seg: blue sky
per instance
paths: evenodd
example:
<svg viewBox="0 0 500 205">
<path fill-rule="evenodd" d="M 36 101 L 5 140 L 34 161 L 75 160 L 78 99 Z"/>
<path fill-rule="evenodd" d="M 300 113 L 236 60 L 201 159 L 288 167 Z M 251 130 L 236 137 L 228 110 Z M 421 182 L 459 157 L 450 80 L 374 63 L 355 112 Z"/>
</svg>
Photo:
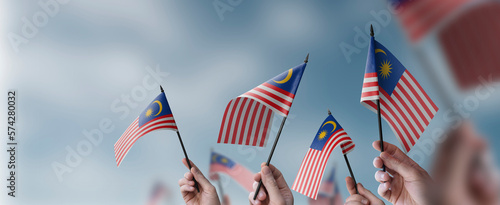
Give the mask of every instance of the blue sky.
<svg viewBox="0 0 500 205">
<path fill-rule="evenodd" d="M 339 48 L 343 42 L 354 46 L 357 27 L 364 32 L 365 26 L 377 21 L 371 13 L 388 9 L 385 1 L 244 1 L 220 18 L 211 2 L 142 0 L 107 0 L 95 1 L 73 0 L 59 6 L 59 11 L 31 38 L 15 52 L 6 36 L 10 33 L 22 34 L 23 16 L 31 19 L 34 14 L 44 10 L 33 1 L 4 1 L 2 7 L 8 8 L 2 26 L 2 88 L 18 90 L 18 138 L 19 144 L 18 197 L 13 200 L 1 196 L 11 204 L 145 204 L 155 181 L 163 181 L 172 193 L 170 203 L 182 204 L 177 182 L 187 170 L 181 163 L 183 155 L 175 133 L 170 131 L 153 132 L 140 139 L 133 147 L 119 168 L 115 164 L 113 146 L 125 129 L 159 93 L 159 89 L 145 86 L 144 81 L 150 84 L 158 83 L 163 85 L 190 158 L 207 174 L 210 148 L 244 165 L 254 172 L 259 171 L 260 163 L 266 160 L 281 119 L 276 117 L 267 148 L 260 148 L 220 144 L 216 143 L 224 108 L 230 100 L 282 72 L 303 62 L 308 52 L 310 58 L 272 162 L 281 169 L 287 182 L 291 186 L 305 154 L 320 124 L 330 110 L 357 145 L 349 156 L 357 180 L 376 193 L 378 184 L 373 177 L 376 170 L 371 161 L 379 154 L 371 148 L 372 141 L 378 139 L 377 116 L 359 104 L 367 47 L 359 47 L 360 52 L 352 54 L 350 63 Z M 446 126 L 441 111 L 448 109 L 415 54 L 417 49 L 438 50 L 430 39 L 416 47 L 409 44 L 394 15 L 391 20 L 377 32 L 376 39 L 389 49 L 413 74 L 441 110 L 420 139 L 431 139 L 432 130 Z M 101 121 L 111 122 L 111 131 L 104 133 L 102 141 L 93 145 L 88 154 L 59 180 L 53 168 L 54 163 L 64 164 L 69 151 L 89 141 L 84 133 L 99 128 Z M 488 136 L 495 132 L 494 122 L 498 122 L 499 109 L 492 106 L 499 101 L 496 90 L 495 98 L 482 102 L 472 116 L 481 131 Z M 326 173 L 337 165 L 337 180 L 344 199 L 348 195 L 343 179 L 348 173 L 340 149 L 335 149 L 329 161 Z M 233 181 L 225 181 L 224 189 L 236 204 L 246 203 L 248 194 Z M 399 144 L 388 125 L 384 121 L 384 135 L 387 142 Z M 427 169 L 432 161 L 432 153 L 421 159 L 421 165 Z M 294 191 L 296 204 L 304 204 L 308 198 Z M 133 105 L 126 105 L 123 99 L 132 96 Z M 494 146 L 500 143 L 498 139 L 490 138 Z M 118 111 L 123 105 L 129 112 Z M 161 75 L 151 75 L 157 68 Z M 463 96 L 453 96 L 459 103 Z M 443 62 L 432 61 L 439 67 Z"/>
</svg>

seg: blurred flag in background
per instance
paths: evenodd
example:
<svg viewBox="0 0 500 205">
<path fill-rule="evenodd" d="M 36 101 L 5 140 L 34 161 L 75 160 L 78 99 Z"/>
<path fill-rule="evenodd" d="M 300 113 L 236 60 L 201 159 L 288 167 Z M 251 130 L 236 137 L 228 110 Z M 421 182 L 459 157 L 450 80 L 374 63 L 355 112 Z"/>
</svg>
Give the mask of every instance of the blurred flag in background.
<svg viewBox="0 0 500 205">
<path fill-rule="evenodd" d="M 335 167 L 330 173 L 329 177 L 321 184 L 319 191 L 318 196 L 316 200 L 309 198 L 309 205 L 343 205 L 344 203 L 343 199 L 339 191 L 337 184 L 335 180 Z"/>
<path fill-rule="evenodd" d="M 229 176 L 241 185 L 245 189 L 250 192 L 254 189 L 252 186 L 254 181 L 253 178 L 254 174 L 249 170 L 243 166 L 224 156 L 215 152 L 211 152 L 211 157 L 209 171 L 209 175 L 211 180 L 219 180 L 218 173 L 223 173 Z"/>
</svg>

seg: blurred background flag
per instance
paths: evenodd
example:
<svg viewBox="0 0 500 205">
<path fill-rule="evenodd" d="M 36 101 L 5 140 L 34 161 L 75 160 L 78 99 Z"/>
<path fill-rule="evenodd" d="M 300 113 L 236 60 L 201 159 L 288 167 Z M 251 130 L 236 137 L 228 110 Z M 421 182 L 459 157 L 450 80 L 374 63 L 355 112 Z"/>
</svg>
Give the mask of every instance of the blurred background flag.
<svg viewBox="0 0 500 205">
<path fill-rule="evenodd" d="M 219 173 L 223 173 L 228 175 L 250 193 L 253 189 L 252 185 L 254 181 L 253 179 L 254 173 L 253 173 L 245 167 L 239 164 L 232 160 L 227 157 L 220 154 L 212 151 L 210 161 L 209 174 L 210 180 L 220 180 Z"/>
<path fill-rule="evenodd" d="M 341 152 L 345 155 L 352 151 L 355 146 L 351 139 L 332 115 L 329 115 L 324 121 L 320 127 L 308 151 L 303 160 L 294 183 L 292 189 L 300 193 L 313 199 L 317 199 L 318 194 L 321 182 L 328 159 L 332 151 L 338 146 L 343 144 L 345 145 Z"/>
<path fill-rule="evenodd" d="M 288 70 L 266 82 L 230 101 L 226 108 L 223 118 L 219 134 L 218 143 L 241 144 L 261 147 L 266 145 L 270 129 L 272 124 L 273 111 L 284 117 L 288 115 L 291 106 L 301 79 L 306 66 L 306 62 Z"/>
<path fill-rule="evenodd" d="M 438 110 L 438 108 L 422 88 L 416 80 L 391 52 L 379 43 L 372 37 L 369 47 L 365 73 L 361 97 L 361 104 L 377 114 L 377 100 L 380 100 L 381 115 L 389 124 L 402 146 L 404 151 L 409 152 L 429 124 Z"/>
<path fill-rule="evenodd" d="M 157 182 L 154 186 L 150 197 L 148 202 L 147 205 L 158 205 L 162 204 L 161 202 L 165 201 L 165 198 L 169 195 L 169 191 L 168 190 L 163 183 Z"/>
<path fill-rule="evenodd" d="M 397 16 L 399 19 L 401 24 L 412 42 L 417 42 L 433 29 L 433 28 L 437 26 L 454 12 L 461 8 L 461 5 L 478 0 L 390 0 L 395 8 Z"/>
<path fill-rule="evenodd" d="M 335 178 L 335 167 L 330 173 L 329 177 L 321 184 L 319 191 L 318 196 L 316 200 L 309 198 L 309 205 L 343 205 L 344 203 L 343 199 L 339 191 Z"/>
<path fill-rule="evenodd" d="M 455 82 L 460 89 L 465 90 L 473 88 L 482 83 L 479 77 L 486 78 L 490 76 L 496 81 L 500 80 L 500 69 L 496 69 L 500 62 L 498 55 L 500 52 L 500 41 L 496 40 L 500 33 L 500 24 L 496 20 L 500 19 L 500 2 L 492 0 L 420 0 L 416 1 L 408 0 L 390 0 L 395 10 L 400 23 L 412 43 L 416 44 L 431 34 L 436 33 L 437 40 L 440 44 L 444 57 L 447 62 Z"/>
<path fill-rule="evenodd" d="M 170 108 L 168 103 L 164 92 L 163 92 L 156 97 L 130 126 L 126 130 L 115 144 L 114 147 L 117 166 L 121 166 L 120 165 L 122 161 L 129 151 L 133 145 L 139 138 L 152 131 L 163 129 L 177 131 L 177 127 Z"/>
</svg>

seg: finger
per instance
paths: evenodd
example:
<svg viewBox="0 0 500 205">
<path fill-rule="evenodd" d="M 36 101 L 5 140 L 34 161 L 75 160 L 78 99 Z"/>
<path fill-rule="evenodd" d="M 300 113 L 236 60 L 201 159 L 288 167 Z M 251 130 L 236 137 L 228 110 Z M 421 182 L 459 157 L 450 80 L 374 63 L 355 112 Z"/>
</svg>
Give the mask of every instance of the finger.
<svg viewBox="0 0 500 205">
<path fill-rule="evenodd" d="M 346 204 L 365 204 L 365 205 L 369 203 L 368 199 L 367 199 L 364 197 L 358 194 L 356 194 L 349 196 L 346 200 Z"/>
<path fill-rule="evenodd" d="M 254 181 L 259 182 L 261 179 L 261 173 L 259 172 L 255 174 L 254 177 Z"/>
<path fill-rule="evenodd" d="M 181 178 L 178 182 L 179 186 L 185 185 L 194 186 L 195 182 L 194 184 L 194 181 L 190 181 L 185 178 Z"/>
<path fill-rule="evenodd" d="M 389 182 L 389 184 L 392 180 L 392 179 L 389 175 L 389 174 L 380 170 L 375 173 L 375 177 L 376 181 L 381 182 L 379 183 Z"/>
<path fill-rule="evenodd" d="M 368 199 L 368 201 L 373 202 L 381 202 L 381 200 L 370 191 L 365 188 L 361 183 L 358 183 L 358 189 L 360 193 L 360 194 Z"/>
<path fill-rule="evenodd" d="M 376 168 L 382 169 L 384 165 L 383 161 L 378 155 L 375 159 L 374 157 L 373 164 L 373 166 Z M 387 172 L 394 176 L 394 175 L 398 173 L 393 170 L 393 169 L 386 167 L 386 172 Z"/>
<path fill-rule="evenodd" d="M 405 157 L 404 159 L 397 158 L 390 154 L 386 152 L 384 152 L 380 154 L 380 158 L 381 158 L 385 166 L 393 170 L 407 180 L 412 180 L 416 178 L 421 176 L 421 173 L 426 173 L 423 169 L 410 158 L 406 156 Z"/>
<path fill-rule="evenodd" d="M 378 187 L 378 194 L 387 200 L 389 200 L 391 196 L 390 184 L 386 182 L 387 183 L 381 183 Z"/>
<path fill-rule="evenodd" d="M 260 202 L 262 201 L 256 200 L 253 199 L 255 192 L 250 192 L 248 199 L 249 199 L 250 204 L 255 205 L 259 205 L 263 204 Z"/>
<path fill-rule="evenodd" d="M 194 177 L 192 173 L 191 172 L 187 172 L 184 174 L 184 178 L 188 180 L 193 180 Z"/>
<path fill-rule="evenodd" d="M 415 162 L 404 153 L 396 146 L 390 143 L 384 142 L 383 144 L 384 148 L 384 152 L 380 154 L 380 158 L 383 160 L 383 164 L 388 167 L 400 174 L 404 177 L 411 175 L 415 175 L 415 172 L 419 172 L 423 169 Z M 380 141 L 375 141 L 372 145 L 375 149 L 380 151 Z"/>
<path fill-rule="evenodd" d="M 282 188 L 288 187 L 288 186 L 281 171 L 277 169 L 274 165 L 270 164 L 269 167 L 270 168 L 277 183 L 279 188 L 281 189 Z"/>
<path fill-rule="evenodd" d="M 194 192 L 195 190 L 194 186 L 184 185 L 183 184 L 180 188 L 182 194 L 184 195 L 186 193 Z"/>
<path fill-rule="evenodd" d="M 267 196 L 265 192 L 266 192 L 265 188 L 266 187 L 262 186 L 261 187 L 259 190 L 259 192 L 256 199 L 259 200 L 263 201 L 265 200 Z M 258 186 L 259 182 L 255 181 L 257 182 L 254 182 L 252 186 L 253 186 L 254 194 Z M 260 182 L 260 178 L 259 176 L 259 180 Z"/>
<path fill-rule="evenodd" d="M 183 158 L 182 161 L 186 168 L 190 169 L 190 167 L 187 162 L 186 158 Z M 194 166 L 194 164 L 190 159 L 190 162 L 191 166 Z"/>
<path fill-rule="evenodd" d="M 275 199 L 279 201 L 276 202 L 283 200 L 282 196 L 281 198 L 278 196 L 281 196 L 276 180 L 274 178 L 273 174 L 271 170 L 268 166 L 264 166 L 261 171 L 262 179 L 263 185 L 264 183 L 265 188 L 270 196 L 274 196 L 278 197 Z"/>
<path fill-rule="evenodd" d="M 346 184 L 346 188 L 347 186 L 348 191 L 351 196 L 357 194 L 354 181 L 351 177 L 349 177 L 349 176 L 345 178 Z"/>
</svg>

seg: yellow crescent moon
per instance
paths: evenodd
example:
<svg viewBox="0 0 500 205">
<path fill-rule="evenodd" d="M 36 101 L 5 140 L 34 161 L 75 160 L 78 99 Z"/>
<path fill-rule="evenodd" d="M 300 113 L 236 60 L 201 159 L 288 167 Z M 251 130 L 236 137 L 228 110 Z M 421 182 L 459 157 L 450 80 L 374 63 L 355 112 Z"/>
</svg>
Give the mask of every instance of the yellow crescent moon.
<svg viewBox="0 0 500 205">
<path fill-rule="evenodd" d="M 288 72 L 288 73 L 285 79 L 281 80 L 282 81 L 278 81 L 272 80 L 275 82 L 281 84 L 286 83 L 291 78 L 293 73 L 293 69 L 290 69 Z"/>
<path fill-rule="evenodd" d="M 155 115 L 153 116 L 155 116 L 159 115 L 162 111 L 162 105 L 160 101 L 157 100 L 152 103 L 157 103 L 159 106 L 159 110 L 157 114 Z"/>
<path fill-rule="evenodd" d="M 330 124 L 332 124 L 334 128 L 331 130 L 334 131 L 335 130 L 337 126 L 335 122 L 333 121 L 328 121 L 324 123 L 322 127 L 322 129 L 325 125 Z"/>
<path fill-rule="evenodd" d="M 375 52 L 375 54 L 380 53 L 380 52 L 385 54 L 386 55 L 387 55 L 385 51 L 381 49 L 376 49 Z"/>
</svg>

